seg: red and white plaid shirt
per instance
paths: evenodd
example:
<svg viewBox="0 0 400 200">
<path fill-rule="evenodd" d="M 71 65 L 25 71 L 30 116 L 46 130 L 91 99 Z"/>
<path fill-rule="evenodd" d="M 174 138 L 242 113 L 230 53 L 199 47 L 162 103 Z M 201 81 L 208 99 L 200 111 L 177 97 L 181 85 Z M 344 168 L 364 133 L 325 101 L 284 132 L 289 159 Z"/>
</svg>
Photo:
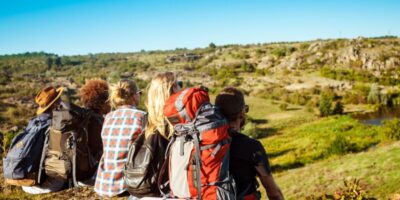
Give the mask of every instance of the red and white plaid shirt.
<svg viewBox="0 0 400 200">
<path fill-rule="evenodd" d="M 141 132 L 145 123 L 145 112 L 137 109 L 134 107 L 121 107 L 106 115 L 101 134 L 103 145 L 103 154 L 99 164 L 95 185 L 95 192 L 101 196 L 113 197 L 126 191 L 126 186 L 123 177 L 123 168 L 127 160 L 127 156 L 130 144 L 134 141 Z"/>
</svg>

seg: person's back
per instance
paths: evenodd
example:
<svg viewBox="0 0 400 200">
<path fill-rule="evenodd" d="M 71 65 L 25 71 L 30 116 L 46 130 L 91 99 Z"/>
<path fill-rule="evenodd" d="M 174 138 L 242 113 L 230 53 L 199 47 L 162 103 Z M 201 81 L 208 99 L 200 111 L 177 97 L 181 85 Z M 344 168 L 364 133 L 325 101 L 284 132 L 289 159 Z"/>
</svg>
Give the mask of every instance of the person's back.
<svg viewBox="0 0 400 200">
<path fill-rule="evenodd" d="M 260 198 L 259 193 L 257 190 L 258 186 L 258 183 L 255 177 L 260 174 L 258 170 L 256 170 L 256 166 L 266 172 L 262 175 L 267 175 L 271 173 L 271 171 L 265 151 L 263 147 L 260 142 L 234 130 L 230 130 L 230 134 L 232 138 L 231 148 L 231 152 L 230 171 L 232 173 L 236 183 L 238 196 L 245 197 L 248 199 L 254 199 Z"/>
<path fill-rule="evenodd" d="M 123 195 L 126 191 L 126 186 L 123 177 L 123 169 L 127 160 L 127 156 L 130 144 L 135 140 L 142 131 L 143 126 L 145 122 L 145 112 L 137 109 L 136 106 L 140 101 L 140 95 L 135 82 L 131 81 L 121 81 L 111 87 L 110 99 L 112 106 L 116 109 L 106 115 L 101 134 L 104 149 L 102 157 L 99 164 L 95 185 L 95 192 L 101 196 L 112 197 L 118 195 Z"/>
<path fill-rule="evenodd" d="M 34 124 L 30 124 L 33 123 L 37 126 L 38 120 L 44 122 L 49 125 L 52 118 L 52 112 L 55 107 L 59 105 L 61 101 L 60 98 L 63 92 L 64 88 L 61 87 L 57 88 L 50 86 L 44 88 L 39 92 L 35 98 L 35 101 L 38 106 L 37 113 L 38 117 L 35 118 L 30 121 L 28 127 Z M 41 181 L 39 185 L 29 186 L 22 186 L 23 191 L 33 194 L 46 193 L 57 191 L 63 188 L 64 184 L 63 182 L 57 181 L 50 178 L 45 178 L 39 175 L 43 172 L 42 171 L 37 171 L 38 176 L 36 180 Z M 38 152 L 35 152 L 35 157 L 30 157 L 29 159 L 40 164 L 41 159 L 42 155 L 42 151 Z M 44 140 L 45 140 L 45 134 L 38 141 L 36 138 L 35 145 L 41 145 L 43 151 Z"/>
<path fill-rule="evenodd" d="M 128 186 L 128 190 L 132 196 L 139 197 L 143 197 L 147 196 L 158 197 L 160 196 L 160 192 L 158 188 L 157 182 L 162 164 L 164 163 L 165 153 L 169 142 L 168 138 L 173 131 L 173 127 L 168 124 L 163 113 L 163 108 L 166 100 L 174 93 L 181 89 L 177 82 L 175 74 L 171 72 L 166 72 L 157 75 L 152 79 L 148 87 L 147 93 L 146 104 L 148 114 L 147 117 L 147 125 L 143 137 L 144 143 L 150 146 L 153 154 L 147 170 L 145 170 L 145 174 L 137 174 L 137 171 L 135 167 L 141 167 L 141 163 L 133 163 L 136 161 L 142 161 L 142 158 L 133 158 L 133 160 L 127 163 L 125 178 Z M 136 179 L 142 179 L 143 184 L 137 184 Z M 132 175 L 129 171 L 133 171 Z"/>
<path fill-rule="evenodd" d="M 101 132 L 104 119 L 103 115 L 107 114 L 111 109 L 111 108 L 108 102 L 109 92 L 109 87 L 107 82 L 101 79 L 91 79 L 86 81 L 85 85 L 82 86 L 80 90 L 80 99 L 84 106 L 86 108 L 92 111 L 93 114 L 91 115 L 88 126 L 88 144 L 92 155 L 97 163 L 99 162 L 102 155 L 103 148 L 101 136 Z"/>
<path fill-rule="evenodd" d="M 237 188 L 237 198 L 246 200 L 259 199 L 261 198 L 260 193 L 257 191 L 258 185 L 256 177 L 259 177 L 261 182 L 266 190 L 269 199 L 275 199 L 279 200 L 283 198 L 282 192 L 274 181 L 269 164 L 267 155 L 264 148 L 259 141 L 258 141 L 240 133 L 240 129 L 243 127 L 249 107 L 245 103 L 243 93 L 236 89 L 231 87 L 227 87 L 219 94 L 218 94 L 215 101 L 215 105 L 219 107 L 222 113 L 228 120 L 230 127 L 230 134 L 232 138 L 231 149 L 230 171 L 232 174 L 235 180 Z"/>
</svg>

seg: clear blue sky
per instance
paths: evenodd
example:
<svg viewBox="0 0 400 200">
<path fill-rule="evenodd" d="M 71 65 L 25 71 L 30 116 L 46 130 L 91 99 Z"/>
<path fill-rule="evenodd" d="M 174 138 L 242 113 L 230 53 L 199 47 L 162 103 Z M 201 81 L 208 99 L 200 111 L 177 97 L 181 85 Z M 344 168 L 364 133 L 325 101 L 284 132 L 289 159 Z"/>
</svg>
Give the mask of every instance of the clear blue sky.
<svg viewBox="0 0 400 200">
<path fill-rule="evenodd" d="M 131 52 L 143 49 L 148 50 L 204 47 L 213 42 L 218 45 L 227 44 L 238 44 L 259 43 L 278 41 L 298 41 L 329 38 L 351 38 L 362 36 L 400 35 L 400 1 L 394 0 L 270 0 L 166 0 L 162 1 L 146 0 L 141 1 L 131 0 L 89 0 L 85 1 L 71 0 L 0 0 L 0 54 L 22 53 L 28 51 L 42 51 L 64 55 L 106 52 Z"/>
</svg>

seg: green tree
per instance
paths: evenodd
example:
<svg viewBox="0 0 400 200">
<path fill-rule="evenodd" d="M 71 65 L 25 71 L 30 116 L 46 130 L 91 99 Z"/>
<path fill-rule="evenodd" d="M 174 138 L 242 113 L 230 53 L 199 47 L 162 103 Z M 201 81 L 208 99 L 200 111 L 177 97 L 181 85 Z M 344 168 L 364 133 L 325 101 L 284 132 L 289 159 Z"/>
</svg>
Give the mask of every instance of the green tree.
<svg viewBox="0 0 400 200">
<path fill-rule="evenodd" d="M 210 50 L 211 49 L 215 49 L 217 47 L 212 41 L 209 45 Z"/>
<path fill-rule="evenodd" d="M 47 60 L 47 69 L 50 70 L 52 66 L 53 62 L 53 59 L 50 57 L 48 57 Z"/>
<path fill-rule="evenodd" d="M 62 63 L 61 62 L 61 58 L 58 56 L 57 56 L 54 61 L 54 65 L 55 64 L 57 68 L 60 68 Z"/>
<path fill-rule="evenodd" d="M 331 115 L 333 113 L 332 106 L 332 98 L 331 98 L 327 95 L 324 93 L 322 93 L 320 97 L 319 104 L 320 117 L 321 116 L 323 117 Z"/>
</svg>

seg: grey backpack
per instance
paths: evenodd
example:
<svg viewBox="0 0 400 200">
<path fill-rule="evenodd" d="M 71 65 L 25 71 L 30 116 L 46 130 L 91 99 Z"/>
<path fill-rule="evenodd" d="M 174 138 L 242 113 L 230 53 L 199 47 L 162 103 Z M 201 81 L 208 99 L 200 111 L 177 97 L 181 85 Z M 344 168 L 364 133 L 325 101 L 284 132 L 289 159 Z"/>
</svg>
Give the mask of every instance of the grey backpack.
<svg viewBox="0 0 400 200">
<path fill-rule="evenodd" d="M 91 178 L 94 166 L 96 167 L 94 158 L 90 152 L 88 144 L 88 137 L 87 126 L 92 112 L 73 104 L 63 103 L 54 110 L 51 125 L 47 134 L 42 157 L 41 166 L 44 170 L 47 176 L 70 183 L 70 186 L 78 186 L 77 181 L 84 180 Z"/>
</svg>

